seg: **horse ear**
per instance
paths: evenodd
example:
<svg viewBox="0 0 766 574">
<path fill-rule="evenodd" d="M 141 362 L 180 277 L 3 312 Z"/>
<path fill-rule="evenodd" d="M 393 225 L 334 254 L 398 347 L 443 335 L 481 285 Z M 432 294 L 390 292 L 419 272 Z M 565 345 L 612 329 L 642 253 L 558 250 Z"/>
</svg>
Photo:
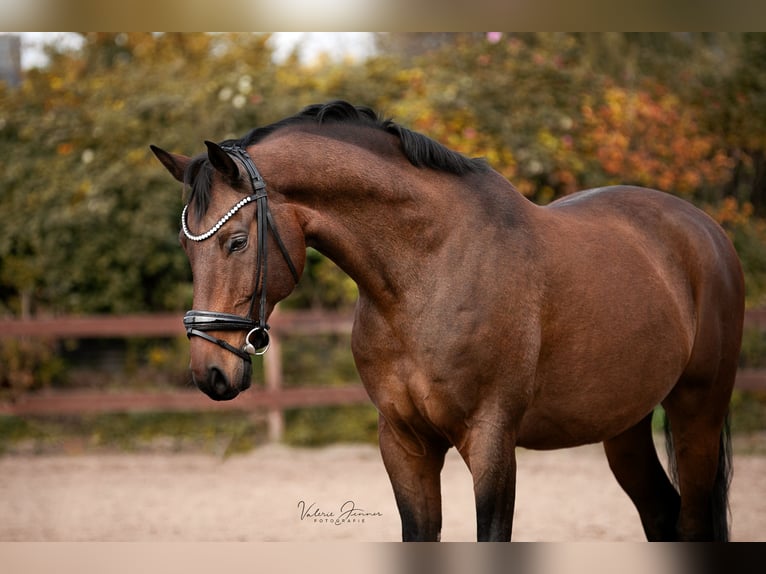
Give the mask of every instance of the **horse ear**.
<svg viewBox="0 0 766 574">
<path fill-rule="evenodd" d="M 208 151 L 208 157 L 213 166 L 230 182 L 235 182 L 239 180 L 240 176 L 240 172 L 236 163 L 229 154 L 224 151 L 219 145 L 210 141 L 205 141 Z"/>
<path fill-rule="evenodd" d="M 154 145 L 150 145 L 151 150 L 157 158 L 176 180 L 184 184 L 184 175 L 187 167 L 190 161 L 189 157 L 181 155 L 169 153 Z"/>
</svg>

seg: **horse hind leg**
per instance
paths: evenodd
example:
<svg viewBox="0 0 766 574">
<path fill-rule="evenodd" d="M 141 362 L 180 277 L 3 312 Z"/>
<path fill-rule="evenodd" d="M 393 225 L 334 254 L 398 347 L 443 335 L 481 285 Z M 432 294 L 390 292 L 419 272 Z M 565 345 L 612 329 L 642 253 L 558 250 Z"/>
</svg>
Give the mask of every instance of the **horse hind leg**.
<svg viewBox="0 0 766 574">
<path fill-rule="evenodd" d="M 663 403 L 669 420 L 672 439 L 671 459 L 675 459 L 681 503 L 677 530 L 680 540 L 706 541 L 728 541 L 728 490 L 731 473 L 731 448 L 728 431 L 728 405 L 736 369 L 730 369 L 725 376 L 716 377 L 716 384 L 703 384 L 697 379 L 683 378 Z"/>
<path fill-rule="evenodd" d="M 684 519 L 679 521 L 678 527 L 681 539 L 690 540 L 700 540 L 729 541 L 729 527 L 728 523 L 729 515 L 728 490 L 730 485 L 732 469 L 729 418 L 727 414 L 718 437 L 717 462 L 708 501 L 699 502 L 700 513 L 686 513 Z M 676 484 L 680 483 L 674 436 L 669 419 L 665 420 L 665 429 L 671 473 Z M 686 491 L 689 487 L 683 487 L 686 494 L 684 499 L 685 503 L 691 496 Z M 710 454 L 707 458 L 709 466 L 714 466 L 709 461 L 716 457 Z M 692 519 L 695 514 L 702 516 L 702 518 Z M 703 527 L 694 526 L 695 522 Z"/>
<path fill-rule="evenodd" d="M 700 315 L 696 339 L 685 371 L 663 402 L 670 426 L 672 445 L 671 462 L 675 460 L 681 503 L 677 530 L 680 540 L 705 541 L 728 541 L 728 490 L 731 473 L 731 446 L 728 433 L 728 420 L 729 404 L 736 376 L 742 329 L 741 313 L 726 320 Z"/>
<path fill-rule="evenodd" d="M 681 503 L 680 496 L 670 481 L 659 460 L 652 437 L 652 414 L 649 414 L 637 424 L 615 437 L 604 442 L 604 447 L 610 467 L 619 484 L 630 498 L 638 511 L 645 534 L 649 541 L 676 541 L 676 527 Z"/>
</svg>

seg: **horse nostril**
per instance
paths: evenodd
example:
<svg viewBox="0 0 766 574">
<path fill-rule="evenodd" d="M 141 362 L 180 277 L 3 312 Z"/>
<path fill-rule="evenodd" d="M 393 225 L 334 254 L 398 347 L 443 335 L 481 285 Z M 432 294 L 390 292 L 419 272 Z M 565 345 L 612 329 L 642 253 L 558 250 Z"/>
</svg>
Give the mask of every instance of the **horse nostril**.
<svg viewBox="0 0 766 574">
<path fill-rule="evenodd" d="M 225 372 L 217 367 L 211 366 L 204 371 L 204 375 L 201 376 L 193 371 L 192 378 L 199 389 L 212 399 L 218 401 L 229 400 L 237 396 L 240 390 L 235 386 L 231 385 L 228 377 Z"/>
<path fill-rule="evenodd" d="M 226 395 L 229 388 L 229 383 L 225 374 L 216 367 L 212 367 L 210 371 L 210 386 L 213 393 L 219 397 L 222 397 Z"/>
</svg>

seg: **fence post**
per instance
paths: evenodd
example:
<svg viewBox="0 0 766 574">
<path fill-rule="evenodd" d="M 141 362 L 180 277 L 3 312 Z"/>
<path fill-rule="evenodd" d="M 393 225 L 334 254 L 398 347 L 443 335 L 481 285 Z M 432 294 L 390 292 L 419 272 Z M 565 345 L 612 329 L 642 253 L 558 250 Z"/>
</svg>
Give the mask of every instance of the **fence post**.
<svg viewBox="0 0 766 574">
<path fill-rule="evenodd" d="M 270 347 L 267 353 L 263 354 L 264 374 L 264 382 L 267 391 L 276 393 L 280 391 L 282 387 L 282 363 L 280 338 L 277 334 L 272 332 L 270 335 Z M 273 406 L 269 408 L 267 416 L 268 432 L 269 442 L 276 443 L 282 440 L 284 433 L 284 415 L 281 406 Z"/>
</svg>

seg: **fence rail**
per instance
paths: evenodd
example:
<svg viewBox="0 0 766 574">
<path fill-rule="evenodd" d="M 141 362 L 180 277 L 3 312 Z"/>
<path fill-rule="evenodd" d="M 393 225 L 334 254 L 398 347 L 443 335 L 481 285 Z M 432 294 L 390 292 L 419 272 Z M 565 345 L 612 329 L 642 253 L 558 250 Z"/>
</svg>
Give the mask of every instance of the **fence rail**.
<svg viewBox="0 0 766 574">
<path fill-rule="evenodd" d="M 280 338 L 288 335 L 347 334 L 351 332 L 354 317 L 349 313 L 332 313 L 324 311 L 276 311 L 271 318 L 271 350 L 263 357 L 264 388 L 247 390 L 233 401 L 219 402 L 212 401 L 196 390 L 182 390 L 155 392 L 112 392 L 88 390 L 46 391 L 25 395 L 14 402 L 0 402 L 0 415 L 35 415 L 151 411 L 249 411 L 266 408 L 268 414 L 269 435 L 272 440 L 279 440 L 284 432 L 284 410 L 290 408 L 331 405 L 363 404 L 369 401 L 363 386 L 283 388 Z M 184 332 L 181 314 L 156 314 L 150 315 L 77 317 L 23 320 L 0 320 L 0 337 L 96 338 L 161 337 L 183 336 Z M 735 388 L 747 391 L 766 391 L 766 369 L 739 369 Z M 747 311 L 745 319 L 746 327 L 766 330 L 766 308 Z"/>
<path fill-rule="evenodd" d="M 90 413 L 150 411 L 246 411 L 258 409 L 266 409 L 270 440 L 279 441 L 284 434 L 284 410 L 289 408 L 370 403 L 363 386 L 283 388 L 283 377 L 280 339 L 288 335 L 347 334 L 351 332 L 353 317 L 351 313 L 332 313 L 324 311 L 295 311 L 283 312 L 276 310 L 270 318 L 271 349 L 263 358 L 264 389 L 248 389 L 233 401 L 214 402 L 198 391 L 180 390 L 161 392 L 110 392 L 89 390 L 49 391 L 25 394 L 14 402 L 0 402 L 0 414 L 13 415 L 44 415 Z M 37 318 L 29 320 L 0 320 L 0 338 L 19 337 L 43 337 L 55 339 L 86 338 L 172 337 L 185 335 L 181 314 L 156 314 L 149 315 Z"/>
<path fill-rule="evenodd" d="M 283 409 L 299 407 L 356 404 L 370 401 L 362 385 L 350 385 L 342 387 L 307 387 L 282 389 L 278 391 L 250 389 L 232 401 L 219 402 L 211 400 L 197 390 L 180 390 L 149 392 L 109 392 L 93 390 L 78 390 L 60 391 L 49 390 L 23 396 L 13 403 L 0 403 L 0 414 L 13 415 L 59 415 L 88 414 L 109 412 L 176 411 L 251 411 L 257 409 Z"/>
<path fill-rule="evenodd" d="M 26 319 L 0 319 L 0 338 L 24 337 L 77 338 L 167 337 L 183 335 L 185 331 L 182 324 L 183 314 L 157 314 L 114 316 L 59 317 Z M 279 335 L 289 334 L 308 335 L 323 333 L 350 333 L 353 321 L 353 314 L 311 310 L 306 311 L 275 311 L 270 318 L 271 333 Z"/>
</svg>

